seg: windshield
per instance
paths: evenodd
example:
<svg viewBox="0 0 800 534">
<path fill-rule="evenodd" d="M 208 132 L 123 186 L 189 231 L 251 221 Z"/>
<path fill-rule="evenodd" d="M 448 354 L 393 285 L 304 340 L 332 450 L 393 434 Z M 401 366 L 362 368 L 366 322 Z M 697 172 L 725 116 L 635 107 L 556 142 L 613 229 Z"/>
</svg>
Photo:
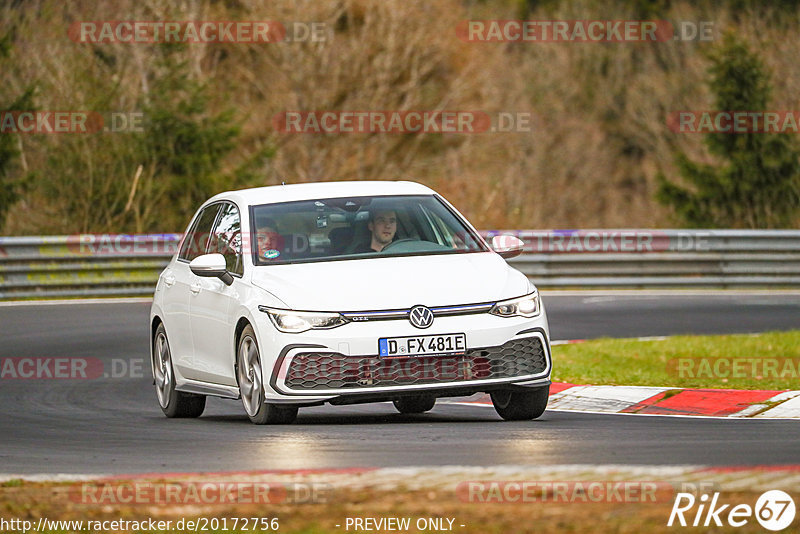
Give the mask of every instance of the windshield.
<svg viewBox="0 0 800 534">
<path fill-rule="evenodd" d="M 253 241 L 253 252 L 256 265 L 272 265 L 284 263 L 307 262 L 394 256 L 450 254 L 488 251 L 479 237 L 435 195 L 404 196 L 350 197 L 301 201 L 263 205 L 251 207 L 252 232 L 257 237 Z"/>
</svg>

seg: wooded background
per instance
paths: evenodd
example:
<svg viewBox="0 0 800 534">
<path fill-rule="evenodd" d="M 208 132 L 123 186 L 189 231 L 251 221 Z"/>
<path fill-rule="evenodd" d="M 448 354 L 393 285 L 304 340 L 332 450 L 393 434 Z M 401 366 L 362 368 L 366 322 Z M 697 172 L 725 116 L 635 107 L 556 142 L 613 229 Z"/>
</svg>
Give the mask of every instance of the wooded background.
<svg viewBox="0 0 800 534">
<path fill-rule="evenodd" d="M 182 231 L 198 204 L 216 192 L 252 186 L 325 180 L 408 179 L 432 186 L 450 200 L 479 228 L 566 228 L 712 226 L 739 227 L 797 227 L 800 184 L 795 165 L 781 167 L 782 192 L 763 202 L 787 201 L 789 217 L 749 219 L 734 209 L 727 218 L 692 219 L 662 192 L 666 181 L 696 191 L 685 161 L 722 168 L 731 153 L 715 152 L 706 135 L 671 132 L 666 116 L 676 110 L 712 110 L 720 100 L 713 81 L 728 39 L 728 59 L 750 53 L 768 110 L 800 110 L 800 19 L 796 2 L 673 2 L 657 0 L 574 1 L 464 0 L 187 0 L 168 3 L 152 0 L 89 1 L 27 0 L 2 2 L 0 16 L 0 108 L 4 110 L 65 110 L 144 113 L 143 131 L 87 134 L 0 134 L 0 232 L 4 235 Z M 532 132 L 467 134 L 285 134 L 274 131 L 271 117 L 288 110 L 430 110 L 434 109 L 529 112 L 534 116 Z M 457 23 L 470 19 L 542 19 L 712 21 L 714 40 L 641 43 L 471 43 L 456 37 Z M 320 42 L 194 44 L 78 43 L 67 37 L 71 23 L 89 20 L 238 20 L 324 23 L 328 38 Z M 726 203 L 754 203 L 749 189 L 737 187 Z M 796 164 L 796 135 L 783 134 L 784 148 Z M 743 149 L 759 154 L 764 148 L 745 141 Z M 733 91 L 749 91 L 742 80 L 732 80 Z M 725 87 L 728 74 L 717 72 L 718 85 Z"/>
</svg>

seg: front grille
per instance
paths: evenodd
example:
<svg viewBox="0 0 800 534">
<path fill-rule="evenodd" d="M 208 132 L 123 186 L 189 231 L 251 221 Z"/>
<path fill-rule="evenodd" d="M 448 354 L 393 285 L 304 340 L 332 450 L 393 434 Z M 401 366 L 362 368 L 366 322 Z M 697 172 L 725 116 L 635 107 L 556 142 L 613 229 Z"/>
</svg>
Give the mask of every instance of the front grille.
<svg viewBox="0 0 800 534">
<path fill-rule="evenodd" d="M 445 383 L 454 383 L 475 380 L 509 378 L 536 375 L 545 371 L 547 367 L 547 358 L 540 339 L 534 337 L 511 341 L 499 347 L 468 350 L 465 355 L 449 356 L 392 358 L 388 359 L 361 356 L 351 357 L 337 353 L 303 352 L 295 356 L 290 365 L 285 382 L 286 386 L 295 391 L 305 390 L 350 389 Z"/>
</svg>

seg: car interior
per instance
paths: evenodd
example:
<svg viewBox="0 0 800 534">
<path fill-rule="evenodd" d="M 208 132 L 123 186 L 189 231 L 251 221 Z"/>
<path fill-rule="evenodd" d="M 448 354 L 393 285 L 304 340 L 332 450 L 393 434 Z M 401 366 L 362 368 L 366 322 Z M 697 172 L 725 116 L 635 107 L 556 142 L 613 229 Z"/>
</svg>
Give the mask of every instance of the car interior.
<svg viewBox="0 0 800 534">
<path fill-rule="evenodd" d="M 258 235 L 267 233 L 267 227 L 272 225 L 279 235 L 270 251 L 257 246 L 257 262 L 261 265 L 298 260 L 309 260 L 356 256 L 372 256 L 373 252 L 356 253 L 371 242 L 371 234 L 368 227 L 371 212 L 391 210 L 397 214 L 397 229 L 393 242 L 404 241 L 399 249 L 392 249 L 400 253 L 481 250 L 481 245 L 464 231 L 453 230 L 459 226 L 446 209 L 431 199 L 409 200 L 357 197 L 288 203 L 281 205 L 266 205 L 253 208 L 253 230 Z M 265 221 L 273 221 L 268 226 Z"/>
<path fill-rule="evenodd" d="M 280 238 L 278 242 L 282 244 L 279 257 L 282 260 L 290 260 L 349 255 L 353 254 L 360 245 L 370 242 L 371 236 L 368 226 L 369 211 L 363 210 L 352 214 L 330 213 L 314 217 L 308 213 L 298 213 L 286 214 L 280 221 Z M 404 212 L 400 211 L 398 215 L 398 225 L 395 240 L 410 238 L 419 238 L 419 233 L 407 229 L 413 228 Z M 264 232 L 263 228 L 257 228 L 256 232 Z"/>
</svg>

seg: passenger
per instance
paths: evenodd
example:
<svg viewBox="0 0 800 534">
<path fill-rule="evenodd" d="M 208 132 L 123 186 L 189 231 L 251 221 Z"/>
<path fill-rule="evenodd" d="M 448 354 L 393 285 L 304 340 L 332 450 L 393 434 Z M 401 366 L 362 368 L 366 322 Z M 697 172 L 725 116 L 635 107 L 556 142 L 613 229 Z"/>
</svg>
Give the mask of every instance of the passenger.
<svg viewBox="0 0 800 534">
<path fill-rule="evenodd" d="M 276 222 L 270 218 L 258 219 L 257 241 L 258 243 L 258 257 L 261 259 L 274 259 L 280 256 L 281 239 Z"/>
</svg>

